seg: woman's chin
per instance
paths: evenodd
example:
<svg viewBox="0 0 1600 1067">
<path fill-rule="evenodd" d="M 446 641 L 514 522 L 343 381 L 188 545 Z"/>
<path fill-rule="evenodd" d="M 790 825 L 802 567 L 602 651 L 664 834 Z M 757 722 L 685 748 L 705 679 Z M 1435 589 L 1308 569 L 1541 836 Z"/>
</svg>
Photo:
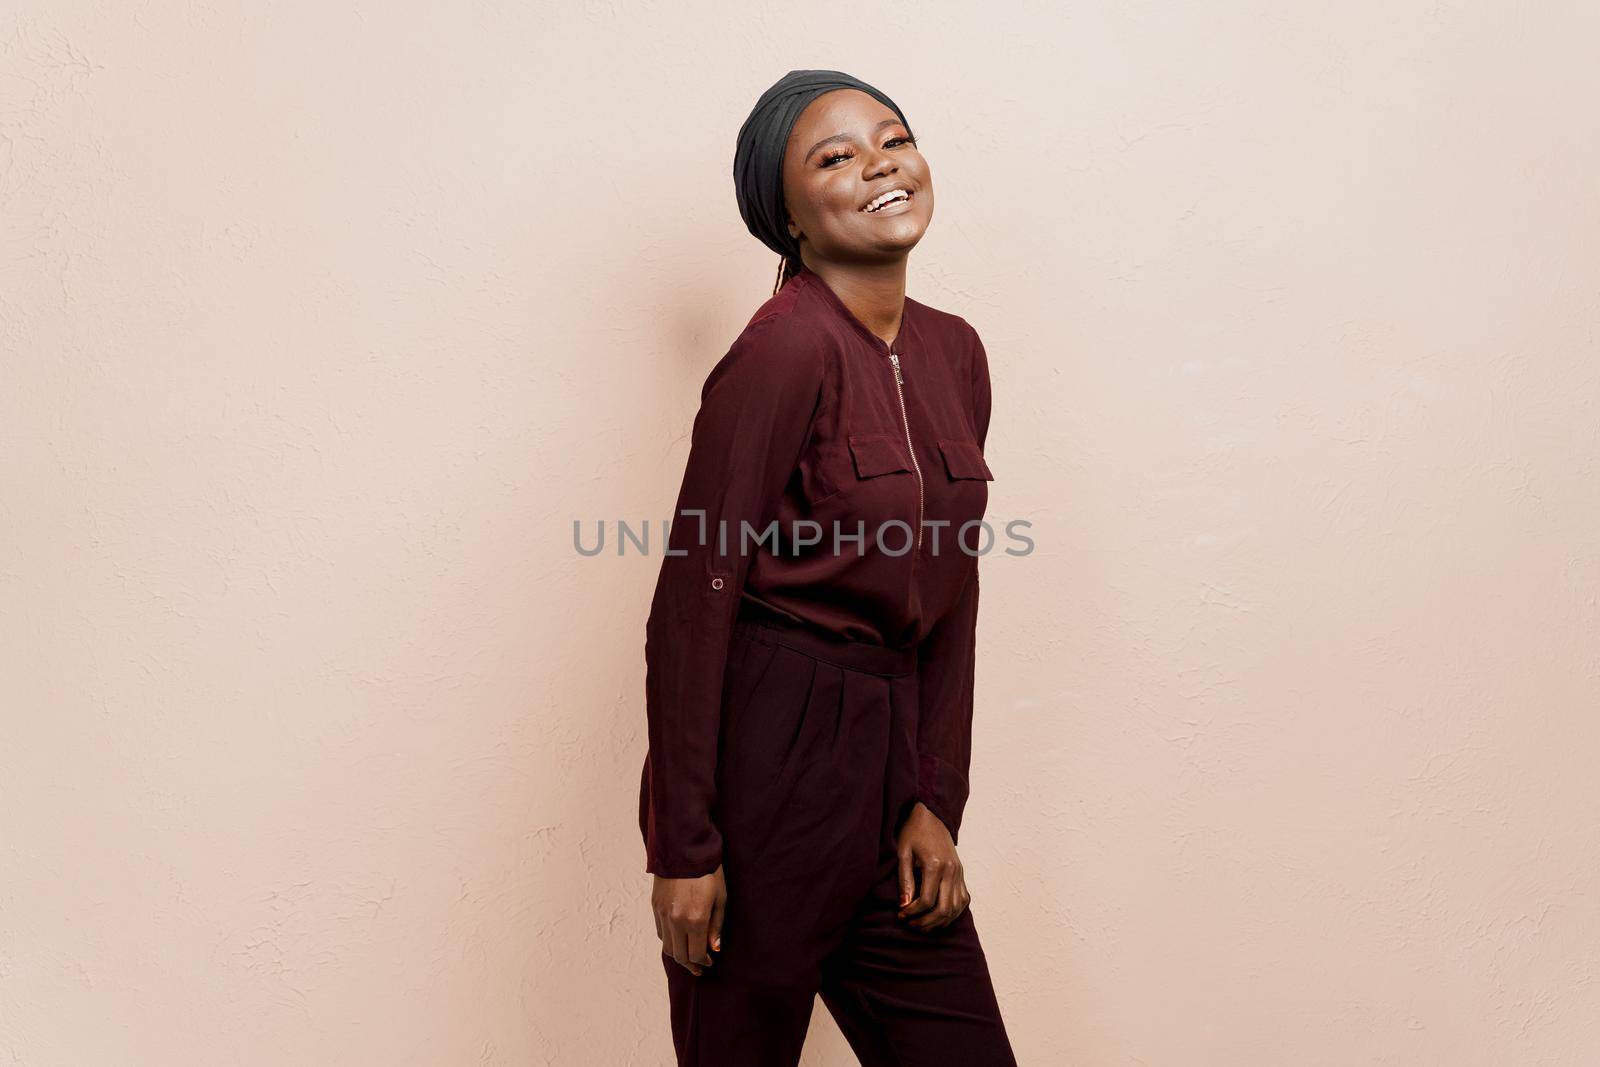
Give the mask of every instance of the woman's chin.
<svg viewBox="0 0 1600 1067">
<path fill-rule="evenodd" d="M 920 227 L 907 232 L 884 236 L 874 244 L 874 248 L 881 254 L 902 255 L 912 250 L 920 241 L 926 233 L 926 229 Z"/>
<path fill-rule="evenodd" d="M 908 224 L 903 226 L 884 226 L 877 232 L 869 234 L 856 243 L 855 250 L 861 258 L 874 258 L 907 253 L 919 243 L 927 231 L 926 225 L 917 220 L 908 220 Z"/>
</svg>

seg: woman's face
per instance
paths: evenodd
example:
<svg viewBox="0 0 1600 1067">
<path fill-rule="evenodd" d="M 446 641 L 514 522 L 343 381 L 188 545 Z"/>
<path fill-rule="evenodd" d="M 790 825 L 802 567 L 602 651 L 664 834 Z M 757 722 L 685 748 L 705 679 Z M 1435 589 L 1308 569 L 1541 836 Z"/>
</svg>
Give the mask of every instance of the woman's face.
<svg viewBox="0 0 1600 1067">
<path fill-rule="evenodd" d="M 859 89 L 839 89 L 821 95 L 805 108 L 792 129 L 784 155 L 784 189 L 790 232 L 800 239 L 804 262 L 879 262 L 905 256 L 921 239 L 932 219 L 933 191 L 928 164 L 891 108 Z M 865 207 L 884 192 L 902 189 L 909 197 L 886 203 L 870 213 Z"/>
</svg>

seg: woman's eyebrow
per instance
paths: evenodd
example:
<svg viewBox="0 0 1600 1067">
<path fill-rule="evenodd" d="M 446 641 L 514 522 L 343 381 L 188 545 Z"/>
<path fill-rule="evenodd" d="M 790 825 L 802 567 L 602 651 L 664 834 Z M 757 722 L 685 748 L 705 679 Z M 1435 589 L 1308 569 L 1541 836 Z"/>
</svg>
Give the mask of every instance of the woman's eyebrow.
<svg viewBox="0 0 1600 1067">
<path fill-rule="evenodd" d="M 842 133 L 821 140 L 811 147 L 803 158 L 802 162 L 808 161 L 814 153 L 824 146 L 837 142 L 853 140 L 852 134 Z M 900 119 L 890 118 L 882 121 L 873 128 L 874 132 L 888 126 L 900 125 Z"/>
</svg>

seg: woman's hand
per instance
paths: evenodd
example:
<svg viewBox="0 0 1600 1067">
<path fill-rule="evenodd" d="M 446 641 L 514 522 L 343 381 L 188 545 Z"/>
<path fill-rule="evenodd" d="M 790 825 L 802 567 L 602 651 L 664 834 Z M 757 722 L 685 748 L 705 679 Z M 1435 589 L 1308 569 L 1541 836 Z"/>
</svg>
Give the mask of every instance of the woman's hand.
<svg viewBox="0 0 1600 1067">
<path fill-rule="evenodd" d="M 898 917 L 925 931 L 946 925 L 958 917 L 971 901 L 964 882 L 963 868 L 946 825 L 923 804 L 918 802 L 900 829 L 897 844 L 901 901 Z M 921 886 L 918 892 L 913 876 L 913 866 L 921 869 Z"/>
<path fill-rule="evenodd" d="M 693 878 L 669 878 L 654 876 L 652 895 L 652 909 L 663 952 L 697 976 L 714 962 L 708 951 L 720 951 L 722 926 L 727 897 L 722 864 L 713 873 Z"/>
</svg>

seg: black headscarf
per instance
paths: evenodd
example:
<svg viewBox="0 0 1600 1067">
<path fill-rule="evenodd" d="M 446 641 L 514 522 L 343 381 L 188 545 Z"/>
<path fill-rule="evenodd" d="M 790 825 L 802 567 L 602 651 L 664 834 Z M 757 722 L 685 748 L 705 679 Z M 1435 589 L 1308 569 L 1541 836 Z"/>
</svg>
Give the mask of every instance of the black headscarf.
<svg viewBox="0 0 1600 1067">
<path fill-rule="evenodd" d="M 740 212 L 750 232 L 785 259 L 779 274 L 780 285 L 785 272 L 792 273 L 801 266 L 799 241 L 788 233 L 782 170 L 785 150 L 793 125 L 807 106 L 817 97 L 834 90 L 852 88 L 869 94 L 893 110 L 909 133 L 911 129 L 899 107 L 882 91 L 848 74 L 832 70 L 791 70 L 763 93 L 739 130 L 734 160 L 733 175 Z"/>
</svg>

